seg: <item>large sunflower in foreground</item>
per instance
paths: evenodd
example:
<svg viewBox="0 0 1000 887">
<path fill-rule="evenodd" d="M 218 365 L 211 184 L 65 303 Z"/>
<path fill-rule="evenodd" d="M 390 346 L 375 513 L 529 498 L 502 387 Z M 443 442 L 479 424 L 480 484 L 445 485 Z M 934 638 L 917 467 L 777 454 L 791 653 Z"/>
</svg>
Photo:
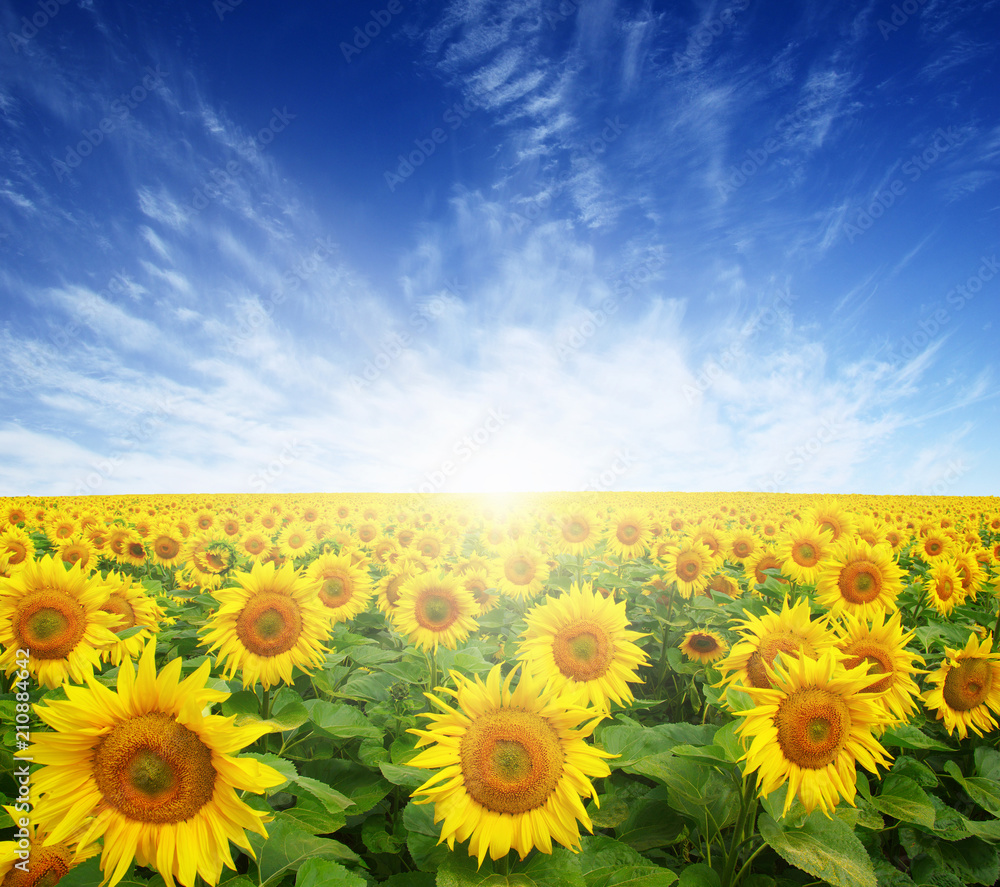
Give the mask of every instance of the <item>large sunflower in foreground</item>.
<svg viewBox="0 0 1000 887">
<path fill-rule="evenodd" d="M 289 564 L 278 568 L 272 563 L 254 564 L 250 572 L 236 572 L 231 577 L 240 585 L 213 592 L 221 606 L 209 624 L 203 643 L 210 645 L 210 651 L 218 650 L 219 660 L 226 659 L 227 679 L 240 670 L 244 687 L 251 687 L 259 680 L 265 689 L 280 682 L 293 683 L 292 670 L 295 665 L 305 671 L 322 664 L 325 658 L 323 643 L 329 636 L 329 619 L 324 605 L 316 594 L 316 582 L 304 577 Z"/>
<path fill-rule="evenodd" d="M 767 668 L 772 689 L 745 688 L 757 707 L 735 713 L 746 718 L 737 729 L 742 739 L 753 739 L 745 755 L 747 773 L 757 771 L 757 786 L 762 795 L 770 794 L 787 781 L 788 787 L 783 813 L 788 811 L 797 796 L 808 813 L 818 806 L 829 816 L 841 797 L 853 806 L 856 789 L 856 764 L 872 772 L 888 763 L 887 753 L 871 732 L 884 714 L 874 695 L 862 692 L 881 677 L 868 674 L 867 663 L 846 670 L 835 650 L 826 650 L 816 660 L 807 657 L 791 658 Z"/>
<path fill-rule="evenodd" d="M 630 630 L 624 600 L 617 602 L 594 591 L 590 583 L 579 586 L 574 582 L 569 591 L 532 609 L 525 618 L 526 626 L 517 656 L 533 675 L 551 683 L 553 692 L 571 694 L 571 700 L 584 706 L 589 702 L 596 708 L 607 709 L 611 700 L 623 706 L 631 703 L 634 698 L 628 683 L 642 683 L 635 670 L 647 662 L 647 654 L 633 642 L 646 635 Z"/>
<path fill-rule="evenodd" d="M 439 644 L 449 649 L 455 649 L 459 643 L 465 641 L 478 624 L 476 617 L 480 609 L 471 591 L 454 574 L 442 574 L 435 571 L 422 574 L 409 580 L 401 586 L 397 606 L 391 616 L 396 629 L 407 636 L 414 645 L 423 650 L 435 650 Z"/>
<path fill-rule="evenodd" d="M 992 652 L 992 635 L 980 642 L 973 632 L 962 650 L 946 648 L 946 658 L 939 669 L 930 675 L 928 680 L 936 686 L 923 693 L 923 701 L 928 709 L 936 712 L 937 720 L 942 720 L 949 734 L 957 731 L 961 739 L 965 739 L 970 729 L 981 736 L 999 726 L 993 715 L 1000 711 L 1000 651 Z"/>
<path fill-rule="evenodd" d="M 523 859 L 533 847 L 551 854 L 553 841 L 575 850 L 581 845 L 577 820 L 592 833 L 592 825 L 580 798 L 589 795 L 597 804 L 597 794 L 589 779 L 610 775 L 604 758 L 613 756 L 585 742 L 601 719 L 591 710 L 567 705 L 563 699 L 523 673 L 514 691 L 510 688 L 516 669 L 501 682 L 500 665 L 493 667 L 485 683 L 477 675 L 473 681 L 454 671 L 450 673 L 458 689 L 437 688 L 455 698 L 458 706 L 454 708 L 431 694 L 425 694 L 442 712 L 427 714 L 428 728 L 409 730 L 418 736 L 417 748 L 429 746 L 407 762 L 410 766 L 441 769 L 413 792 L 414 803 L 435 803 L 434 822 L 443 821 L 440 840 L 454 850 L 454 844 L 469 839 L 469 855 L 477 857 L 480 866 L 487 854 L 497 860 L 514 848 Z"/>
<path fill-rule="evenodd" d="M 32 774 L 32 789 L 40 796 L 36 810 L 50 824 L 49 840 L 55 844 L 79 832 L 79 824 L 88 817 L 94 818 L 80 839 L 81 846 L 103 835 L 102 871 L 112 887 L 121 880 L 134 858 L 139 865 L 155 867 L 168 884 L 193 885 L 198 874 L 210 885 L 218 882 L 223 863 L 235 869 L 229 847 L 230 841 L 254 855 L 244 832 L 247 828 L 266 837 L 265 815 L 241 802 L 235 790 L 259 793 L 285 780 L 277 771 L 252 759 L 237 759 L 232 755 L 267 731 L 257 724 L 236 728 L 232 719 L 203 713 L 208 706 L 228 698 L 227 693 L 205 688 L 211 666 L 207 661 L 181 682 L 181 658 L 173 659 L 156 675 L 154 640 L 145 647 L 137 672 L 129 660 L 119 668 L 116 693 L 90 677 L 86 687 L 67 685 L 65 701 L 50 701 L 34 706 L 38 717 L 56 732 L 33 732 L 34 742 L 24 754 L 43 766 Z"/>
<path fill-rule="evenodd" d="M 37 560 L 26 561 L 20 570 L 8 578 L 0 579 L 0 644 L 4 649 L 0 659 L 0 665 L 8 675 L 21 667 L 14 657 L 18 650 L 30 649 L 29 668 L 43 687 L 55 688 L 69 679 L 79 684 L 96 669 L 100 670 L 100 651 L 118 643 L 113 630 L 119 624 L 118 616 L 101 610 L 109 596 L 109 585 L 99 576 L 91 576 L 78 565 L 68 566 L 57 558 L 47 556 Z"/>
<path fill-rule="evenodd" d="M 819 566 L 816 590 L 816 601 L 834 613 L 847 612 L 862 618 L 870 618 L 877 613 L 893 612 L 897 609 L 896 598 L 902 590 L 903 573 L 895 560 L 891 546 L 887 542 L 874 546 L 855 537 L 848 537 L 829 549 L 828 555 Z"/>
</svg>

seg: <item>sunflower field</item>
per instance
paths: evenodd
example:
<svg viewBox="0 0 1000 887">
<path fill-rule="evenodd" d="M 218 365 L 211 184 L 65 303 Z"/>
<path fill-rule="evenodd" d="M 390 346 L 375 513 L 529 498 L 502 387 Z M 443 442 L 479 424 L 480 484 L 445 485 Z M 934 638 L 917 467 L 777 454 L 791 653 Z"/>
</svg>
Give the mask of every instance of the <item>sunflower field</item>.
<svg viewBox="0 0 1000 887">
<path fill-rule="evenodd" d="M 567 493 L 497 497 L 354 494 L 128 496 L 0 499 L 0 793 L 6 813 L 0 832 L 0 886 L 241 887 L 488 887 L 667 887 L 884 887 L 994 885 L 1000 878 L 1000 604 L 1000 501 L 982 498 L 647 493 Z"/>
</svg>

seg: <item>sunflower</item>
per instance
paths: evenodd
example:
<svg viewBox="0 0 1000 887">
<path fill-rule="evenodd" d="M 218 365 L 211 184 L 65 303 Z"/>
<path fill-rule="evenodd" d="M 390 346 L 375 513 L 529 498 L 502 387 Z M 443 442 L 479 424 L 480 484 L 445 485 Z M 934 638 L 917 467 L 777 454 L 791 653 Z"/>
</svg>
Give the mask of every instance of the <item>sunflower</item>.
<svg viewBox="0 0 1000 887">
<path fill-rule="evenodd" d="M 347 622 L 360 613 L 366 611 L 374 592 L 371 581 L 365 570 L 354 563 L 350 553 L 323 553 L 305 569 L 305 576 L 317 585 L 319 598 L 322 602 L 332 623 Z"/>
<path fill-rule="evenodd" d="M 706 590 L 718 592 L 731 598 L 739 597 L 740 593 L 740 588 L 738 582 L 724 572 L 718 572 L 710 577 Z"/>
<path fill-rule="evenodd" d="M 738 627 L 741 631 L 741 639 L 732 648 L 728 656 L 718 665 L 724 676 L 722 684 L 733 684 L 740 688 L 749 687 L 767 688 L 771 686 L 767 670 L 779 653 L 785 658 L 793 656 L 815 658 L 822 650 L 834 646 L 837 640 L 825 617 L 817 620 L 811 619 L 810 604 L 808 598 L 800 598 L 791 608 L 786 597 L 778 614 L 768 609 L 761 618 L 751 615 Z"/>
<path fill-rule="evenodd" d="M 664 572 L 661 578 L 668 587 L 673 585 L 684 599 L 689 599 L 695 594 L 703 592 L 708 586 L 711 576 L 717 569 L 718 563 L 711 551 L 705 544 L 688 539 L 684 539 L 678 544 L 668 546 L 661 557 Z"/>
<path fill-rule="evenodd" d="M 194 584 L 208 590 L 219 589 L 227 575 L 237 565 L 237 555 L 234 543 L 220 534 L 199 533 L 187 539 L 180 558 L 184 564 L 183 574 Z"/>
<path fill-rule="evenodd" d="M 601 718 L 591 710 L 573 706 L 523 673 L 515 689 L 510 690 L 516 668 L 501 682 L 500 665 L 495 665 L 484 683 L 478 674 L 473 681 L 454 671 L 450 672 L 457 689 L 438 688 L 456 699 L 456 708 L 430 694 L 425 694 L 442 712 L 422 715 L 430 720 L 427 729 L 410 729 L 418 737 L 417 748 L 429 746 L 407 762 L 411 767 L 442 768 L 413 792 L 414 804 L 434 803 L 434 822 L 442 821 L 440 840 L 453 850 L 455 843 L 469 839 L 468 853 L 482 863 L 487 854 L 497 860 L 514 848 L 523 859 L 533 847 L 550 854 L 554 841 L 575 851 L 581 846 L 577 819 L 591 833 L 594 828 L 579 798 L 588 796 L 599 803 L 590 779 L 611 774 L 604 759 L 614 756 L 586 743 Z"/>
<path fill-rule="evenodd" d="M 744 561 L 743 567 L 748 580 L 748 585 L 752 591 L 755 584 L 764 585 L 770 577 L 763 571 L 769 569 L 779 570 L 780 575 L 775 580 L 782 585 L 788 585 L 788 580 L 784 574 L 784 565 L 779 555 L 770 547 L 761 546 Z"/>
<path fill-rule="evenodd" d="M 833 499 L 823 501 L 803 512 L 802 518 L 804 522 L 817 524 L 822 529 L 831 531 L 834 543 L 840 541 L 842 537 L 850 537 L 854 531 L 854 524 L 850 512 Z"/>
<path fill-rule="evenodd" d="M 876 613 L 892 612 L 896 610 L 896 598 L 902 589 L 902 571 L 894 559 L 891 547 L 886 543 L 874 546 L 851 536 L 830 548 L 828 557 L 820 567 L 816 588 L 816 601 L 834 613 L 847 612 L 869 619 Z"/>
<path fill-rule="evenodd" d="M 272 544 L 270 536 L 254 528 L 246 528 L 242 532 L 235 545 L 236 550 L 240 556 L 248 558 L 253 563 L 260 563 L 267 555 Z"/>
<path fill-rule="evenodd" d="M 103 835 L 101 868 L 111 887 L 119 882 L 132 862 L 156 868 L 170 887 L 176 881 L 192 887 L 198 874 L 211 886 L 219 880 L 223 863 L 235 870 L 228 844 L 232 842 L 253 856 L 245 828 L 267 837 L 263 824 L 267 817 L 239 799 L 235 790 L 259 793 L 286 780 L 277 771 L 253 759 L 236 759 L 232 753 L 260 737 L 268 728 L 256 724 L 237 728 L 232 719 L 205 713 L 210 705 L 228 698 L 227 693 L 205 688 L 211 664 L 207 661 L 181 682 L 181 658 L 174 658 L 156 675 L 154 641 L 147 643 L 136 672 L 130 660 L 119 668 L 116 693 L 89 676 L 86 687 L 66 686 L 66 701 L 47 701 L 34 707 L 39 718 L 56 732 L 35 732 L 26 755 L 43 766 L 32 774 L 32 788 L 39 794 L 39 806 L 53 824 L 48 840 L 59 843 L 77 832 L 81 821 L 93 816 L 80 841 L 84 845 Z"/>
<path fill-rule="evenodd" d="M 65 563 L 71 565 L 79 564 L 82 569 L 86 570 L 94 557 L 94 549 L 85 536 L 78 535 L 61 543 L 58 547 L 57 551 L 59 559 Z"/>
<path fill-rule="evenodd" d="M 166 567 L 173 567 L 181 564 L 184 541 L 182 536 L 176 527 L 166 522 L 162 522 L 153 526 L 146 540 L 149 556 L 153 563 Z"/>
<path fill-rule="evenodd" d="M 596 515 L 581 509 L 561 514 L 556 520 L 555 551 L 573 555 L 586 555 L 592 552 L 596 546 L 602 532 L 601 524 Z"/>
<path fill-rule="evenodd" d="M 28 835 L 11 841 L 0 842 L 0 887 L 47 887 L 55 884 L 74 866 L 100 853 L 101 847 L 93 842 L 81 846 L 79 840 L 89 823 L 83 821 L 75 831 L 64 840 L 59 842 L 53 841 L 37 807 L 32 810 L 29 817 L 12 806 L 4 807 L 20 834 Z"/>
<path fill-rule="evenodd" d="M 503 546 L 498 555 L 499 562 L 497 578 L 497 587 L 500 592 L 509 596 L 524 599 L 533 598 L 541 592 L 549 576 L 550 570 L 544 556 L 536 547 L 524 542 L 512 541 Z"/>
<path fill-rule="evenodd" d="M 472 593 L 478 608 L 477 616 L 481 616 L 498 607 L 502 596 L 496 591 L 494 583 L 487 569 L 482 567 L 476 567 L 463 572 L 455 571 L 461 584 Z"/>
<path fill-rule="evenodd" d="M 113 630 L 117 635 L 138 625 L 139 632 L 124 640 L 118 640 L 116 644 L 102 651 L 101 658 L 117 666 L 126 658 L 136 658 L 153 634 L 158 633 L 166 614 L 153 598 L 148 595 L 142 585 L 132 577 L 112 572 L 108 574 L 109 596 L 101 610 L 119 616 L 121 621 Z"/>
<path fill-rule="evenodd" d="M 421 560 L 410 556 L 400 557 L 397 563 L 393 565 L 393 571 L 382 577 L 376 584 L 377 597 L 376 602 L 378 608 L 384 615 L 390 615 L 397 607 L 401 587 L 410 579 L 427 571 L 427 565 Z"/>
<path fill-rule="evenodd" d="M 632 642 L 647 635 L 629 630 L 625 600 L 617 602 L 594 591 L 590 582 L 579 586 L 574 582 L 568 592 L 531 609 L 525 618 L 526 626 L 517 655 L 531 674 L 551 683 L 554 692 L 570 694 L 573 702 L 606 710 L 611 700 L 622 706 L 630 704 L 634 698 L 628 683 L 642 683 L 636 672 L 638 667 L 647 663 L 647 654 Z"/>
<path fill-rule="evenodd" d="M 941 557 L 933 560 L 928 570 L 927 577 L 924 583 L 924 589 L 929 601 L 942 616 L 948 616 L 954 607 L 962 603 L 966 597 L 961 578 L 953 558 Z"/>
<path fill-rule="evenodd" d="M 329 620 L 324 605 L 316 593 L 316 582 L 303 576 L 289 564 L 279 568 L 271 564 L 254 564 L 250 572 L 235 572 L 232 577 L 239 585 L 221 589 L 213 593 L 221 606 L 209 624 L 203 640 L 211 652 L 217 650 L 219 659 L 226 659 L 227 679 L 240 669 L 245 689 L 260 681 L 265 690 L 280 682 L 292 683 L 292 670 L 295 665 L 305 671 L 323 664 L 326 652 L 323 643 L 329 635 Z"/>
<path fill-rule="evenodd" d="M 776 544 L 775 553 L 782 562 L 781 567 L 783 573 L 798 584 L 815 585 L 820 562 L 833 540 L 832 532 L 816 525 L 795 521 L 783 527 Z"/>
<path fill-rule="evenodd" d="M 726 558 L 741 564 L 761 548 L 761 543 L 752 532 L 742 529 L 737 529 L 727 535 L 723 549 Z"/>
<path fill-rule="evenodd" d="M 873 694 L 862 692 L 882 678 L 868 674 L 867 663 L 846 670 L 835 650 L 826 650 L 816 659 L 801 657 L 767 667 L 770 689 L 754 687 L 745 689 L 756 704 L 752 710 L 735 712 L 745 719 L 736 730 L 744 740 L 753 738 L 745 755 L 747 773 L 756 771 L 759 794 L 768 795 L 787 781 L 788 787 L 783 813 L 787 813 L 797 796 L 809 813 L 819 806 L 828 817 L 841 797 L 854 807 L 857 763 L 873 773 L 890 762 L 887 753 L 871 732 L 884 713 Z"/>
<path fill-rule="evenodd" d="M 914 663 L 925 663 L 922 657 L 905 649 L 914 636 L 912 631 L 904 634 L 901 625 L 901 614 L 898 610 L 886 621 L 883 614 L 876 614 L 870 622 L 846 613 L 842 615 L 843 628 L 837 629 L 839 639 L 837 646 L 845 656 L 844 663 L 848 669 L 867 663 L 869 673 L 883 675 L 882 679 L 861 692 L 877 695 L 877 700 L 884 709 L 888 720 L 898 723 L 906 723 L 917 710 L 914 698 L 919 695 L 919 688 L 913 679 L 913 675 L 925 673 Z"/>
<path fill-rule="evenodd" d="M 6 555 L 9 565 L 19 567 L 33 557 L 35 550 L 34 542 L 27 531 L 17 526 L 9 526 L 0 531 L 0 554 Z"/>
<path fill-rule="evenodd" d="M 956 731 L 961 739 L 966 739 L 970 729 L 981 736 L 999 726 L 992 714 L 1000 711 L 1000 651 L 992 653 L 992 634 L 980 642 L 973 632 L 962 650 L 946 648 L 946 657 L 940 668 L 929 676 L 929 680 L 937 686 L 925 691 L 922 698 L 927 708 L 937 713 L 937 720 L 943 720 L 949 735 Z"/>
<path fill-rule="evenodd" d="M 653 537 L 648 519 L 637 511 L 629 511 L 612 518 L 608 523 L 605 535 L 607 542 L 607 551 L 618 556 L 623 560 L 641 557 L 646 553 Z"/>
<path fill-rule="evenodd" d="M 926 561 L 931 562 L 949 552 L 953 546 L 950 536 L 941 530 L 929 530 L 927 534 L 922 537 L 911 553 Z"/>
<path fill-rule="evenodd" d="M 423 650 L 435 650 L 439 644 L 454 650 L 460 642 L 465 641 L 478 624 L 475 617 L 480 610 L 471 591 L 466 588 L 458 577 L 451 574 L 441 574 L 436 571 L 425 573 L 410 579 L 400 587 L 398 602 L 392 616 L 395 628 L 407 636 L 414 645 Z"/>
<path fill-rule="evenodd" d="M 293 521 L 285 526 L 277 536 L 276 543 L 282 555 L 289 559 L 302 558 L 307 554 L 314 543 L 314 528 L 305 522 L 299 521 Z"/>
<path fill-rule="evenodd" d="M 10 578 L 0 579 L 0 644 L 4 649 L 0 663 L 8 675 L 20 668 L 14 656 L 19 649 L 30 649 L 30 668 L 40 684 L 51 689 L 69 680 L 80 684 L 95 668 L 100 669 L 100 651 L 117 642 L 113 629 L 118 625 L 118 617 L 101 609 L 108 599 L 110 587 L 99 575 L 91 576 L 78 566 L 68 566 L 51 555 L 27 563 Z"/>
<path fill-rule="evenodd" d="M 696 629 L 686 633 L 679 648 L 689 660 L 695 660 L 702 663 L 712 663 L 725 655 L 728 650 L 728 645 L 722 637 L 713 631 Z"/>
</svg>

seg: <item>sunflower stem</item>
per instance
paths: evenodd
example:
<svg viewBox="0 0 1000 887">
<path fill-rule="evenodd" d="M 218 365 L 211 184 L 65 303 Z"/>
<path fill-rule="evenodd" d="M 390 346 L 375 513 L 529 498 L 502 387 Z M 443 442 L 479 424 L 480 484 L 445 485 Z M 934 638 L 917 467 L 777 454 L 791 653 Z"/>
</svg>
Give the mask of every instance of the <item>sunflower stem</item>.
<svg viewBox="0 0 1000 887">
<path fill-rule="evenodd" d="M 722 887 L 733 887 L 733 876 L 740 850 L 745 842 L 744 835 L 747 824 L 747 817 L 753 803 L 751 797 L 754 787 L 753 781 L 743 772 L 743 783 L 740 801 L 740 808 L 725 866 L 722 879 Z"/>
<path fill-rule="evenodd" d="M 429 676 L 430 678 L 428 690 L 432 693 L 436 690 L 438 677 L 437 674 L 437 665 L 436 646 L 434 646 L 428 656 L 429 662 Z"/>
</svg>

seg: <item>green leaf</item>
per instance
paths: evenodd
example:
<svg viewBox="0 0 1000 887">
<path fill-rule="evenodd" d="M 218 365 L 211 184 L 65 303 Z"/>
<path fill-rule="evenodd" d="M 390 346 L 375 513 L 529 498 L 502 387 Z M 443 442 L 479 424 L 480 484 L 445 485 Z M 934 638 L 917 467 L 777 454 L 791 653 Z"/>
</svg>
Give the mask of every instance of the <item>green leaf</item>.
<svg viewBox="0 0 1000 887">
<path fill-rule="evenodd" d="M 316 858 L 307 860 L 299 868 L 295 883 L 296 887 L 367 887 L 367 880 L 351 872 L 341 864 L 326 859 Z"/>
<path fill-rule="evenodd" d="M 876 878 L 872 862 L 862 843 L 849 826 L 837 819 L 828 819 L 815 810 L 800 827 L 786 830 L 783 825 L 764 813 L 758 818 L 758 829 L 764 841 L 789 863 L 818 878 L 825 880 L 835 887 L 876 887 Z"/>
<path fill-rule="evenodd" d="M 934 750 L 950 752 L 955 751 L 951 747 L 928 736 L 912 725 L 899 725 L 885 731 L 880 741 L 883 746 L 922 750 Z"/>
<path fill-rule="evenodd" d="M 878 887 L 916 887 L 915 882 L 905 873 L 897 869 L 884 859 L 877 859 L 874 863 L 875 872 L 878 880 Z"/>
<path fill-rule="evenodd" d="M 974 758 L 977 776 L 1000 782 L 1000 752 L 988 746 L 978 746 L 974 752 Z"/>
<path fill-rule="evenodd" d="M 890 773 L 884 780 L 880 794 L 871 798 L 871 802 L 878 810 L 903 822 L 910 822 L 933 828 L 936 816 L 935 809 L 926 792 L 910 778 Z"/>
<path fill-rule="evenodd" d="M 407 847 L 413 860 L 421 871 L 437 871 L 446 859 L 453 855 L 446 843 L 439 843 L 441 825 L 433 823 L 433 804 L 417 804 L 411 801 L 403 810 L 403 824 L 407 832 Z M 467 852 L 456 847 L 455 854 Z"/>
<path fill-rule="evenodd" d="M 651 790 L 643 797 L 636 800 L 628 801 L 630 812 L 628 819 L 617 829 L 617 839 L 640 852 L 672 845 L 677 840 L 686 827 L 685 820 L 677 810 L 669 803 L 667 790 L 663 787 L 658 787 Z"/>
<path fill-rule="evenodd" d="M 735 766 L 735 762 L 728 751 L 720 746 L 714 745 L 699 747 L 684 745 L 678 745 L 673 748 L 673 754 L 682 757 L 704 764 L 730 769 Z"/>
<path fill-rule="evenodd" d="M 706 819 L 720 829 L 734 822 L 739 808 L 739 798 L 731 778 L 699 762 L 666 753 L 652 756 L 624 768 L 627 772 L 645 776 L 660 782 L 667 787 L 671 804 L 701 827 L 706 827 Z"/>
<path fill-rule="evenodd" d="M 275 794 L 286 789 L 290 783 L 298 778 L 298 773 L 293 763 L 271 753 L 264 754 L 253 752 L 245 752 L 240 756 L 254 759 L 276 770 L 285 777 L 286 781 L 267 790 L 267 794 Z"/>
<path fill-rule="evenodd" d="M 437 887 L 586 887 L 576 855 L 563 848 L 555 848 L 552 854 L 534 853 L 526 863 L 512 864 L 510 874 L 499 874 L 494 869 L 494 864 L 487 858 L 481 867 L 477 867 L 477 860 L 464 853 L 450 854 L 438 869 Z"/>
<path fill-rule="evenodd" d="M 587 887 L 666 887 L 677 880 L 677 875 L 669 870 L 655 865 L 628 845 L 605 836 L 583 837 L 579 859 L 582 873 Z"/>
<path fill-rule="evenodd" d="M 379 887 L 436 887 L 436 873 L 430 872 L 403 872 L 391 876 L 384 881 L 380 883 Z"/>
<path fill-rule="evenodd" d="M 677 745 L 702 746 L 710 745 L 718 728 L 713 725 L 694 725 L 680 723 L 658 725 L 654 727 L 626 724 L 615 724 L 603 728 L 600 734 L 600 743 L 606 751 L 622 756 L 608 762 L 611 768 L 627 766 L 652 755 L 668 753 Z"/>
<path fill-rule="evenodd" d="M 343 813 L 333 814 L 321 803 L 311 796 L 300 795 L 295 806 L 282 811 L 283 815 L 304 831 L 316 835 L 324 835 L 336 832 L 346 824 L 346 819 Z"/>
<path fill-rule="evenodd" d="M 318 800 L 332 815 L 336 816 L 348 808 L 354 806 L 354 801 L 323 783 L 310 777 L 299 775 L 294 780 L 294 786 L 290 786 L 288 790 L 293 794 L 301 795 L 294 790 L 296 786 Z"/>
<path fill-rule="evenodd" d="M 314 836 L 299 828 L 293 820 L 288 819 L 278 812 L 273 822 L 267 825 L 268 835 L 266 839 L 255 833 L 248 833 L 248 839 L 257 857 L 261 885 L 276 885 L 286 871 L 297 870 L 307 859 L 316 858 L 361 863 L 360 858 L 346 846 L 334 840 Z"/>
<path fill-rule="evenodd" d="M 352 800 L 355 806 L 350 810 L 351 815 L 364 814 L 394 789 L 382 776 L 380 772 L 373 771 L 353 761 L 338 759 L 326 760 L 300 763 L 302 772 L 315 778 Z"/>
<path fill-rule="evenodd" d="M 908 777 L 924 788 L 932 788 L 938 784 L 938 777 L 930 767 L 912 757 L 901 755 L 894 762 L 891 769 L 892 773 Z"/>
<path fill-rule="evenodd" d="M 382 740 L 383 733 L 369 721 L 359 709 L 349 704 L 335 704 L 320 700 L 309 700 L 306 704 L 315 729 L 325 735 L 337 739 L 363 739 L 368 738 Z"/>
<path fill-rule="evenodd" d="M 433 773 L 425 769 L 403 765 L 396 765 L 383 762 L 379 766 L 382 773 L 391 783 L 413 790 L 422 785 Z"/>
<path fill-rule="evenodd" d="M 368 850 L 373 853 L 385 853 L 398 854 L 406 844 L 405 839 L 389 833 L 384 817 L 372 816 L 365 820 L 362 827 L 362 840 Z"/>
<path fill-rule="evenodd" d="M 686 866 L 682 872 L 677 887 L 721 887 L 721 880 L 719 874 L 710 866 L 704 863 L 699 863 Z"/>
</svg>

